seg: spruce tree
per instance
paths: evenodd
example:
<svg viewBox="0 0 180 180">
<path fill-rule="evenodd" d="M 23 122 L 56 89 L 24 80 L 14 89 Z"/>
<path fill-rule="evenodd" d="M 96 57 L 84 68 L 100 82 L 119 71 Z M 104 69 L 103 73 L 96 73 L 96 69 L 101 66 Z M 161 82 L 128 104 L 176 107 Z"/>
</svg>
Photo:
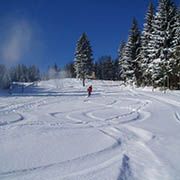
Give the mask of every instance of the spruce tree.
<svg viewBox="0 0 180 180">
<path fill-rule="evenodd" d="M 6 69 L 5 73 L 3 75 L 1 83 L 2 88 L 7 89 L 9 88 L 11 83 L 11 79 L 8 69 Z"/>
<path fill-rule="evenodd" d="M 141 37 L 141 45 L 140 56 L 140 60 L 142 72 L 142 81 L 143 85 L 150 85 L 151 83 L 151 74 L 149 70 L 149 66 L 151 59 L 151 55 L 152 45 L 151 41 L 152 37 L 153 28 L 152 24 L 154 19 L 154 7 L 152 3 L 153 2 L 150 2 L 147 13 L 145 17 L 145 21 L 144 26 Z"/>
<path fill-rule="evenodd" d="M 170 62 L 173 61 L 172 51 L 173 43 L 173 38 L 175 31 L 174 31 L 176 12 L 176 8 L 174 4 L 171 0 L 159 0 L 159 2 L 158 9 L 153 22 L 153 28 L 152 37 L 151 41 L 153 45 L 153 49 L 151 52 L 151 63 L 149 67 L 151 67 L 150 69 L 152 76 L 153 81 L 154 83 L 153 84 L 157 86 L 168 86 L 168 82 L 171 75 L 170 75 L 172 70 L 170 66 Z"/>
<path fill-rule="evenodd" d="M 32 82 L 38 81 L 40 78 L 40 72 L 38 68 L 34 65 L 30 66 L 28 69 L 28 73 L 29 81 Z"/>
<path fill-rule="evenodd" d="M 93 57 L 92 50 L 90 44 L 90 43 L 86 34 L 84 32 L 78 41 L 75 54 L 75 59 L 74 66 L 76 74 L 76 78 L 79 78 L 83 80 L 83 86 L 85 86 L 85 79 L 88 78 L 89 75 L 92 75 L 93 67 Z"/>
<path fill-rule="evenodd" d="M 131 82 L 131 83 L 136 81 L 138 77 L 138 73 L 139 69 L 137 59 L 139 53 L 140 43 L 140 32 L 138 26 L 138 24 L 135 18 L 134 17 L 132 24 L 132 28 L 131 26 L 130 33 L 128 39 L 128 41 L 124 48 L 123 49 L 123 53 L 120 62 L 122 70 L 121 71 L 121 78 L 124 79 L 125 82 Z"/>
<path fill-rule="evenodd" d="M 6 89 L 9 88 L 11 80 L 10 76 L 9 71 L 6 67 L 5 65 L 1 64 L 0 65 L 0 88 Z"/>
<path fill-rule="evenodd" d="M 67 77 L 71 78 L 75 78 L 75 71 L 73 62 L 69 62 L 71 63 L 66 64 L 64 68 L 62 69 L 66 72 L 67 76 Z"/>
<path fill-rule="evenodd" d="M 122 59 L 123 55 L 124 47 L 126 46 L 126 42 L 122 41 L 119 47 L 118 52 L 118 58 L 119 60 Z"/>
<path fill-rule="evenodd" d="M 113 80 L 119 80 L 120 78 L 119 73 L 120 71 L 119 60 L 117 57 L 113 62 Z"/>
<path fill-rule="evenodd" d="M 180 6 L 178 10 L 177 8 L 175 19 L 174 32 L 173 43 L 173 47 L 175 47 L 180 46 Z"/>
<path fill-rule="evenodd" d="M 176 15 L 176 20 L 174 28 L 175 31 L 173 39 L 172 57 L 170 63 L 171 69 L 172 69 L 170 78 L 170 82 L 171 88 L 175 88 L 180 89 L 180 9 L 178 9 Z"/>
<path fill-rule="evenodd" d="M 113 80 L 113 61 L 111 57 L 112 56 L 105 56 L 101 57 L 101 62 L 102 60 L 101 64 L 102 62 L 102 78 L 105 80 Z"/>
<path fill-rule="evenodd" d="M 102 70 L 102 66 L 101 62 L 97 61 L 96 63 L 95 61 L 94 67 L 95 75 L 96 79 L 102 79 L 102 72 L 101 74 Z"/>
<path fill-rule="evenodd" d="M 125 70 L 121 67 L 124 65 L 122 64 L 126 62 L 122 61 L 125 60 L 123 58 L 125 54 L 124 54 L 126 43 L 123 41 L 122 41 L 119 47 L 118 52 L 118 63 L 119 61 L 118 65 L 119 69 L 118 67 L 119 71 L 119 73 L 118 73 L 120 80 L 125 80 L 123 75 L 126 73 L 122 70 Z"/>
</svg>

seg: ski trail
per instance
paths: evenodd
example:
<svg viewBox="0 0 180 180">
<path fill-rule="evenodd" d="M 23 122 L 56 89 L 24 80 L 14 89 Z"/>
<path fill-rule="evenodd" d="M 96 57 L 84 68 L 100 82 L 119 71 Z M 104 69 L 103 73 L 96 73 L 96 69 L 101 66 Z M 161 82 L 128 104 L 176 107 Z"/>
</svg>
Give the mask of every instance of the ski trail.
<svg viewBox="0 0 180 180">
<path fill-rule="evenodd" d="M 174 113 L 175 119 L 176 119 L 179 124 L 180 122 L 180 116 L 178 112 L 176 112 Z"/>
<path fill-rule="evenodd" d="M 16 112 L 17 113 L 12 114 L 11 112 L 11 115 L 7 118 L 11 118 L 11 120 L 1 120 L 2 118 L 5 119 L 6 119 L 6 117 L 1 115 L 0 119 L 0 127 L 3 126 L 9 125 L 15 123 L 19 122 L 20 121 L 24 120 L 23 114 L 22 116 L 21 114 Z"/>
<path fill-rule="evenodd" d="M 68 177 L 73 175 L 82 174 L 108 166 L 121 159 L 119 154 L 121 154 L 121 148 L 119 144 L 120 143 L 114 142 L 113 146 L 111 146 L 107 148 L 97 152 L 90 154 L 74 159 L 68 160 L 68 161 L 51 164 L 46 165 L 27 169 L 16 170 L 7 172 L 0 173 L 0 178 L 8 178 L 11 176 L 17 176 L 24 175 L 35 172 L 40 173 L 39 171 L 45 172 L 44 171 L 44 170 L 48 171 L 49 170 L 53 172 L 54 170 L 52 169 L 56 168 L 61 175 L 61 177 Z M 78 166 L 76 165 L 79 164 Z"/>
<path fill-rule="evenodd" d="M 129 126 L 125 128 L 128 128 L 128 134 L 133 136 L 127 139 L 125 135 L 122 139 L 122 133 L 121 129 L 115 127 L 112 123 L 108 123 L 106 127 L 101 127 L 97 126 L 97 122 L 95 126 L 91 124 L 92 127 L 97 129 L 107 136 L 112 138 L 112 139 L 116 140 L 117 143 L 122 146 L 123 152 L 125 151 L 126 152 L 127 151 L 129 156 L 136 165 L 141 166 L 141 162 L 139 165 L 138 161 L 139 157 L 134 155 L 135 152 L 132 153 L 132 152 L 128 150 L 135 146 L 134 150 L 135 149 L 139 149 L 142 148 L 141 150 L 142 154 L 146 154 L 146 156 L 150 156 L 152 158 L 150 159 L 154 161 L 152 172 L 149 167 L 145 169 L 145 175 L 141 174 L 142 175 L 142 179 L 147 177 L 147 175 L 150 176 L 146 179 L 152 179 L 157 180 L 162 177 L 162 173 L 165 180 L 170 180 L 170 178 L 166 171 L 166 169 L 155 154 L 144 144 L 149 141 L 155 137 L 156 136 L 142 129 L 139 129 Z M 103 122 L 103 123 L 108 120 L 118 119 L 118 117 L 113 117 L 105 119 L 97 117 L 93 115 L 93 111 L 98 111 L 97 109 L 95 110 L 91 110 L 90 112 L 82 113 L 84 118 L 84 114 L 87 117 L 92 119 L 92 121 L 98 121 L 98 123 Z M 119 180 L 121 176 L 126 176 L 126 174 L 128 170 L 122 170 L 120 174 Z M 138 111 L 147 104 L 149 104 L 146 102 L 139 106 L 136 111 Z M 148 117 L 147 115 L 148 113 L 145 115 L 144 120 Z M 134 143 L 132 140 L 133 138 L 133 141 L 136 136 L 137 140 L 136 139 Z M 144 162 L 143 161 L 142 158 L 140 161 Z M 133 113 L 134 112 L 130 112 L 129 114 Z M 139 119 L 139 116 L 136 118 Z M 151 176 L 150 174 L 149 172 L 151 172 Z M 104 110 L 106 110 L 105 107 Z M 126 133 L 127 135 L 127 130 Z M 122 167 L 124 166 L 123 164 Z M 125 174 L 122 173 L 124 172 Z"/>
<path fill-rule="evenodd" d="M 61 177 L 63 178 L 75 176 L 95 171 L 100 171 L 98 170 L 103 169 L 110 166 L 116 162 L 118 163 L 121 162 L 122 158 L 122 148 L 120 132 L 115 128 L 110 126 L 105 128 L 98 128 L 90 123 L 91 127 L 95 128 L 114 141 L 114 145 L 108 148 L 101 151 L 97 152 L 75 159 L 73 159 L 69 161 L 52 164 L 26 169 L 17 170 L 1 173 L 0 176 L 4 178 L 4 177 L 15 176 L 19 176 L 31 173 L 35 173 L 40 171 L 44 172 L 44 170 L 48 171 L 52 171 L 57 168 L 60 173 L 61 171 Z M 80 113 L 80 117 L 83 118 L 81 117 L 89 118 L 90 122 L 95 120 L 91 118 L 93 117 L 88 117 L 88 113 L 90 113 L 95 109 L 91 109 L 91 110 L 83 112 L 84 111 L 74 111 L 69 114 L 69 113 L 65 114 L 66 118 L 67 118 L 74 121 L 82 122 L 82 120 L 73 116 L 76 115 L 76 113 Z M 108 106 L 113 104 L 117 102 L 115 100 L 113 103 L 109 103 L 104 106 L 109 108 Z M 105 109 L 100 106 L 99 108 L 105 110 L 107 109 Z M 99 121 L 101 125 L 103 121 Z M 81 165 L 77 167 L 77 164 L 81 164 Z M 97 124 L 97 120 L 96 123 L 94 124 Z M 56 114 L 51 114 L 54 115 Z"/>
<path fill-rule="evenodd" d="M 112 171 L 118 176 L 108 177 L 106 179 L 129 180 L 141 179 L 146 180 L 157 180 L 161 179 L 166 180 L 171 180 L 167 167 L 161 160 L 161 158 L 154 153 L 148 145 L 150 143 L 156 139 L 156 135 L 149 131 L 132 126 L 137 122 L 144 121 L 152 115 L 145 109 L 147 105 L 151 105 L 151 100 L 141 99 L 141 95 L 130 89 L 129 95 L 122 97 L 114 97 L 107 99 L 103 102 L 102 96 L 97 100 L 92 98 L 85 102 L 80 98 L 81 103 L 85 105 L 79 110 L 76 106 L 74 110 L 58 112 L 58 109 L 52 110 L 47 110 L 47 112 L 39 117 L 41 120 L 33 123 L 42 124 L 47 128 L 54 126 L 71 129 L 76 128 L 92 128 L 98 131 L 107 139 L 112 141 L 112 145 L 103 149 L 68 160 L 44 164 L 40 164 L 35 167 L 11 170 L 0 173 L 0 179 L 16 179 L 20 180 L 41 179 L 53 179 L 53 177 L 58 177 L 58 179 L 70 180 L 77 179 L 100 179 L 98 176 L 99 173 L 105 174 Z M 54 104 L 60 100 L 56 98 L 47 98 L 42 102 L 33 99 L 28 105 L 28 101 L 24 106 L 20 104 L 16 106 L 14 105 L 2 109 L 2 114 L 10 114 L 12 111 L 17 113 L 22 111 L 25 112 L 29 109 L 34 109 L 40 106 L 49 104 L 58 106 Z M 177 121 L 180 122 L 180 116 L 178 110 L 173 114 Z M 108 98 L 109 92 L 104 93 L 104 97 Z M 19 113 L 19 120 L 24 117 Z M 175 102 L 170 101 L 171 105 Z M 178 102 L 174 103 L 178 106 Z M 93 104 L 93 108 L 89 106 Z"/>
<path fill-rule="evenodd" d="M 164 103 L 168 105 L 171 109 L 173 113 L 174 118 L 178 124 L 179 122 L 180 124 L 180 116 L 178 110 L 179 112 L 180 103 L 174 100 L 167 98 L 162 97 L 155 95 L 150 94 L 146 94 L 142 92 L 141 93 L 143 96 L 152 98 L 161 103 Z"/>
</svg>

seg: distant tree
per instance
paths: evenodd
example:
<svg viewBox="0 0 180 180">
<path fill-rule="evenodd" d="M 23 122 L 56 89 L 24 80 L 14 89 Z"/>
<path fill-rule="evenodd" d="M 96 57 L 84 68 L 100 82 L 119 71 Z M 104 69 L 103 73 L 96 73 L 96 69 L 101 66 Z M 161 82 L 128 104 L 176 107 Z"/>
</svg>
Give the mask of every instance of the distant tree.
<svg viewBox="0 0 180 180">
<path fill-rule="evenodd" d="M 124 63 L 123 59 L 125 55 L 125 49 L 126 43 L 123 41 L 122 41 L 119 47 L 118 52 L 118 68 L 119 72 L 118 75 L 121 81 L 122 80 L 126 80 L 124 78 L 125 72 L 122 70 L 126 70 L 122 68 L 122 67 L 125 62 Z"/>
<path fill-rule="evenodd" d="M 61 69 L 58 67 L 56 63 L 52 66 L 49 66 L 48 69 L 48 79 L 56 79 L 60 78 L 60 73 Z"/>
<path fill-rule="evenodd" d="M 113 61 L 111 57 L 112 56 L 104 56 L 101 58 L 102 62 L 102 73 L 103 77 L 101 77 L 105 80 L 113 80 L 114 76 L 113 78 L 113 69 L 114 71 L 113 66 Z"/>
<path fill-rule="evenodd" d="M 0 88 L 6 89 L 9 88 L 11 80 L 10 75 L 8 69 L 4 66 L 6 65 L 0 64 Z"/>
<path fill-rule="evenodd" d="M 27 82 L 28 81 L 28 77 L 26 76 L 28 76 L 27 72 L 28 74 L 27 67 L 26 66 L 22 64 L 18 64 L 18 65 L 12 68 L 11 75 L 12 78 L 10 78 L 14 81 L 19 82 Z"/>
<path fill-rule="evenodd" d="M 94 66 L 94 70 L 96 79 L 100 79 L 100 75 L 99 70 L 100 70 L 99 65 L 100 64 L 96 61 L 95 60 Z"/>
<path fill-rule="evenodd" d="M 124 81 L 126 81 L 127 77 L 126 76 L 126 71 L 128 68 L 128 62 L 126 60 L 126 52 L 127 54 L 126 49 L 126 44 L 124 41 L 120 46 L 118 53 L 119 59 L 119 71 L 120 79 Z"/>
<path fill-rule="evenodd" d="M 38 68 L 34 65 L 33 65 L 29 67 L 28 70 L 28 78 L 30 82 L 34 82 L 40 80 L 40 72 Z"/>
<path fill-rule="evenodd" d="M 11 67 L 9 71 L 11 79 L 12 83 L 13 82 L 17 81 L 17 76 L 16 67 Z"/>
<path fill-rule="evenodd" d="M 55 72 L 59 72 L 60 70 L 61 69 L 57 66 L 56 62 L 52 67 L 53 68 Z"/>
<path fill-rule="evenodd" d="M 34 65 L 27 67 L 28 66 L 21 64 L 16 65 L 18 66 L 12 67 L 10 68 L 9 72 L 10 78 L 12 82 L 32 82 L 40 80 L 40 72 L 38 68 Z"/>
<path fill-rule="evenodd" d="M 120 71 L 119 60 L 117 57 L 113 62 L 113 80 L 119 80 L 120 78 L 120 74 L 119 73 Z"/>
<path fill-rule="evenodd" d="M 74 66 L 76 74 L 76 77 L 82 79 L 83 81 L 83 86 L 85 86 L 85 79 L 90 75 L 92 75 L 93 67 L 93 57 L 92 50 L 90 44 L 90 43 L 86 34 L 84 32 L 80 38 L 77 43 L 75 55 L 75 59 Z"/>
<path fill-rule="evenodd" d="M 0 82 L 2 82 L 3 76 L 5 74 L 6 70 L 6 68 L 4 64 L 0 64 Z"/>
<path fill-rule="evenodd" d="M 20 81 L 23 82 L 28 82 L 29 81 L 28 72 L 28 67 L 26 65 L 22 64 L 21 67 L 21 74 L 22 72 Z"/>
<path fill-rule="evenodd" d="M 64 66 L 64 71 L 66 72 L 67 76 L 67 77 L 71 78 L 75 78 L 76 77 L 75 73 L 74 64 L 71 62 L 67 64 Z"/>
<path fill-rule="evenodd" d="M 111 57 L 112 56 L 102 56 L 102 58 L 101 56 L 95 64 L 95 75 L 97 79 L 108 80 L 114 80 L 115 76 L 115 71 L 113 70 L 115 70 L 114 66 L 114 62 Z"/>
<path fill-rule="evenodd" d="M 40 80 L 40 72 L 38 68 L 34 65 L 27 67 L 27 66 L 23 64 L 19 64 L 15 66 L 8 69 L 5 65 L 0 64 L 0 88 L 9 88 L 11 83 L 14 82 L 32 82 Z"/>
<path fill-rule="evenodd" d="M 6 69 L 5 73 L 2 78 L 1 84 L 2 88 L 7 89 L 9 88 L 11 83 L 11 79 L 8 69 Z"/>
</svg>

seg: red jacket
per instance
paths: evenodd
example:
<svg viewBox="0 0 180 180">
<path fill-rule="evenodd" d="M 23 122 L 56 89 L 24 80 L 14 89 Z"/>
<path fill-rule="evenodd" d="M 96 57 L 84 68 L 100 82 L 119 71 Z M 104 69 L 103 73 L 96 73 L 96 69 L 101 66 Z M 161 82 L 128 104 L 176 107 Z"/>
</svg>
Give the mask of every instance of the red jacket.
<svg viewBox="0 0 180 180">
<path fill-rule="evenodd" d="M 88 92 L 92 92 L 92 86 L 89 86 L 87 90 Z"/>
</svg>

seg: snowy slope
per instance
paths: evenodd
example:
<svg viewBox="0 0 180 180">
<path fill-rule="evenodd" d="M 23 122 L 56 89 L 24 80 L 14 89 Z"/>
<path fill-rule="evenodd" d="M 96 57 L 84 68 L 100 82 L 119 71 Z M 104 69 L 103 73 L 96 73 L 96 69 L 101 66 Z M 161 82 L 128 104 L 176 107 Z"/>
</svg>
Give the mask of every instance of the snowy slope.
<svg viewBox="0 0 180 180">
<path fill-rule="evenodd" d="M 62 179 L 69 180 L 138 180 L 180 180 L 180 109 L 180 92 L 177 91 L 164 93 L 157 91 L 153 92 L 148 89 L 136 89 L 128 87 L 120 86 L 121 82 L 101 81 L 88 81 L 86 87 L 82 87 L 82 83 L 74 79 L 65 79 L 61 80 L 54 80 L 39 82 L 37 86 L 30 86 L 24 90 L 23 94 L 15 93 L 11 96 L 2 95 L 0 98 L 0 179 L 25 180 L 58 180 Z M 93 84 L 93 95 L 88 99 L 86 89 L 89 84 Z"/>
</svg>

